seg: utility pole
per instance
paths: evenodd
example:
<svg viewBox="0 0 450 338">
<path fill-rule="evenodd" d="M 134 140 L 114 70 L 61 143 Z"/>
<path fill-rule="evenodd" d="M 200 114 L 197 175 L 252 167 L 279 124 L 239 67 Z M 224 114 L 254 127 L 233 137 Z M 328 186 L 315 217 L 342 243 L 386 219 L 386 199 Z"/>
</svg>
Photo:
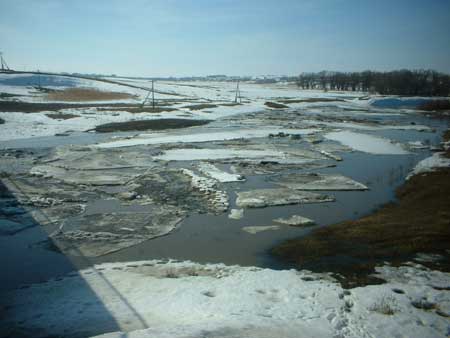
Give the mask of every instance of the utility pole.
<svg viewBox="0 0 450 338">
<path fill-rule="evenodd" d="M 1 51 L 0 54 L 0 59 L 1 67 L 1 71 L 5 71 L 10 70 L 10 69 L 7 64 L 3 57 L 3 53 Z"/>
<path fill-rule="evenodd" d="M 145 104 L 147 101 L 150 94 L 150 90 L 149 89 L 146 97 L 142 103 L 141 106 L 141 108 L 144 108 Z"/>
<path fill-rule="evenodd" d="M 238 103 L 238 99 L 239 99 L 239 103 L 241 103 L 241 98 L 239 86 L 239 81 L 238 79 L 237 84 L 235 98 L 235 103 Z"/>
<path fill-rule="evenodd" d="M 154 90 L 154 80 L 152 80 L 152 87 L 151 91 L 149 89 L 147 95 L 142 104 L 141 103 L 141 108 L 145 108 L 144 107 L 149 98 L 150 94 L 151 93 L 152 93 L 152 108 L 155 109 L 155 105 Z"/>
<path fill-rule="evenodd" d="M 155 105 L 154 92 L 154 80 L 152 80 L 152 106 L 153 110 L 155 109 Z"/>
<path fill-rule="evenodd" d="M 40 91 L 41 89 L 41 79 L 40 72 L 41 71 L 37 70 L 38 74 L 38 87 Z"/>
</svg>

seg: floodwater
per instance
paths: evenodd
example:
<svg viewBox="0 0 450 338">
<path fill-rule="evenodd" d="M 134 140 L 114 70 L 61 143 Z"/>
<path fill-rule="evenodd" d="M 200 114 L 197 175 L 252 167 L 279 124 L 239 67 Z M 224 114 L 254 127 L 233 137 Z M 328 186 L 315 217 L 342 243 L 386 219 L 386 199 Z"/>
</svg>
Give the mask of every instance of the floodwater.
<svg viewBox="0 0 450 338">
<path fill-rule="evenodd" d="M 0 77 L 0 85 L 19 86 L 21 87 L 26 86 L 42 86 L 65 87 L 73 87 L 77 86 L 78 82 L 76 79 L 72 79 L 67 77 L 59 76 L 33 75 L 22 75 L 24 76 L 6 77 Z"/>
<path fill-rule="evenodd" d="M 94 262 L 120 261 L 129 261 L 156 258 L 171 258 L 181 260 L 190 260 L 202 263 L 219 263 L 245 265 L 252 265 L 277 269 L 287 267 L 280 262 L 275 260 L 268 254 L 268 250 L 281 241 L 304 235 L 318 226 L 323 226 L 363 216 L 379 206 L 394 199 L 394 190 L 402 184 L 406 175 L 414 166 L 416 162 L 427 156 L 426 152 L 402 156 L 386 155 L 373 156 L 357 152 L 343 155 L 344 160 L 335 167 L 316 170 L 314 172 L 331 173 L 339 173 L 350 177 L 368 186 L 370 191 L 320 191 L 335 196 L 336 202 L 313 204 L 306 204 L 246 209 L 241 220 L 228 219 L 228 214 L 215 215 L 196 214 L 186 219 L 177 230 L 170 235 L 154 239 L 100 258 L 96 258 Z M 288 217 L 296 214 L 313 219 L 317 223 L 316 227 L 297 228 L 281 225 L 279 230 L 248 234 L 241 229 L 245 226 L 258 226 L 277 225 L 271 220 L 281 217 Z M 251 178 L 251 188 L 277 187 L 265 180 L 265 175 Z M 230 183 L 228 190 L 230 198 L 230 208 L 235 208 L 235 191 L 243 188 L 243 183 Z M 246 185 L 245 190 L 250 189 Z"/>
<path fill-rule="evenodd" d="M 360 152 L 342 153 L 343 161 L 337 162 L 335 167 L 312 170 L 302 170 L 326 173 L 337 173 L 347 176 L 368 186 L 369 191 L 324 191 L 319 193 L 334 195 L 336 202 L 316 204 L 306 204 L 250 209 L 245 209 L 244 218 L 239 220 L 229 219 L 227 214 L 218 215 L 194 214 L 183 221 L 179 228 L 172 233 L 111 254 L 96 258 L 74 257 L 66 256 L 48 247 L 48 234 L 39 226 L 28 229 L 11 236 L 0 236 L 0 263 L 7 274 L 3 276 L 0 291 L 16 287 L 20 284 L 29 284 L 43 281 L 63 275 L 72 270 L 103 262 L 147 260 L 148 259 L 165 259 L 190 260 L 202 263 L 206 262 L 258 266 L 278 269 L 289 267 L 269 256 L 269 250 L 277 244 L 287 239 L 302 236 L 314 229 L 345 220 L 358 218 L 371 212 L 380 206 L 395 199 L 395 189 L 403 183 L 406 176 L 418 161 L 430 155 L 430 150 L 417 150 L 407 155 L 372 155 Z M 437 129 L 437 133 L 391 130 L 377 131 L 375 135 L 381 135 L 402 142 L 421 141 L 431 145 L 439 144 L 441 132 L 445 127 L 441 121 L 428 119 L 415 115 L 398 117 L 403 122 L 414 120 L 417 124 L 425 124 Z M 245 226 L 257 226 L 276 225 L 271 220 L 281 217 L 288 217 L 296 214 L 313 219 L 318 225 L 311 227 L 299 228 L 280 225 L 280 230 L 249 234 L 241 229 Z M 276 186 L 267 181 L 268 175 L 248 176 L 245 183 L 238 182 L 226 184 L 230 200 L 230 209 L 235 207 L 235 191 Z M 38 140 L 18 141 L 10 146 L 23 146 L 50 147 L 60 143 L 68 138 L 51 137 Z M 99 141 L 98 134 L 84 133 L 71 136 L 70 143 L 83 144 Z M 115 210 L 114 202 L 99 202 L 87 212 L 101 211 L 106 212 Z"/>
</svg>

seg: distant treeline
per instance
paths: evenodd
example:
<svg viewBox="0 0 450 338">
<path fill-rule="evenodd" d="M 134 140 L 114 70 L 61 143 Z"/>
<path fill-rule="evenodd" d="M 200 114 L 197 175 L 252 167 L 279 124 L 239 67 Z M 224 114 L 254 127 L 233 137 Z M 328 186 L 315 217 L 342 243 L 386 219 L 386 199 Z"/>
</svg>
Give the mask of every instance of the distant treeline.
<svg viewBox="0 0 450 338">
<path fill-rule="evenodd" d="M 304 73 L 300 74 L 297 80 L 298 86 L 303 89 L 315 89 L 345 91 L 356 91 L 375 92 L 384 95 L 445 96 L 450 95 L 450 75 L 430 70 L 398 70 L 387 72 L 366 71 L 360 72 L 335 72 L 325 71 L 314 73 Z"/>
</svg>

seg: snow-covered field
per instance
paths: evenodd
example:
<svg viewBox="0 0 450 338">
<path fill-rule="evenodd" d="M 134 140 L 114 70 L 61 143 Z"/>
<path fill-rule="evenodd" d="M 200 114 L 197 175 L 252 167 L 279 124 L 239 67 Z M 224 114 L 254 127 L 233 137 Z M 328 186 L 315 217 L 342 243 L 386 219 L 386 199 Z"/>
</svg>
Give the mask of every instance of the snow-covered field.
<svg viewBox="0 0 450 338">
<path fill-rule="evenodd" d="M 2 299 L 8 308 L 7 313 L 18 322 L 26 323 L 27 329 L 44 329 L 47 335 L 82 336 L 108 331 L 114 331 L 100 336 L 109 338 L 130 337 L 242 337 L 255 338 L 340 337 L 444 337 L 448 334 L 449 322 L 445 315 L 450 313 L 450 300 L 447 289 L 450 282 L 450 274 L 431 271 L 418 264 L 407 265 L 400 267 L 383 266 L 377 269 L 377 276 L 386 280 L 385 284 L 345 290 L 329 277 L 308 272 L 291 270 L 281 271 L 248 267 L 217 265 L 203 265 L 187 262 L 140 261 L 136 262 L 102 264 L 69 276 L 13 292 Z"/>
<path fill-rule="evenodd" d="M 96 126 L 104 123 L 163 118 L 184 118 L 213 120 L 240 114 L 246 114 L 268 109 L 264 102 L 285 99 L 294 100 L 288 109 L 311 107 L 312 112 L 321 110 L 321 106 L 325 104 L 347 109 L 355 109 L 354 114 L 380 114 L 379 109 L 374 108 L 372 112 L 366 113 L 356 110 L 362 108 L 367 109 L 376 99 L 370 101 L 355 99 L 354 93 L 324 93 L 320 91 L 300 91 L 293 85 L 284 85 L 276 84 L 266 85 L 247 83 L 241 83 L 240 88 L 242 104 L 233 106 L 235 95 L 236 84 L 231 82 L 179 82 L 157 81 L 155 87 L 155 98 L 158 106 L 164 106 L 169 102 L 169 107 L 174 110 L 170 112 L 154 113 L 150 112 L 136 113 L 130 113 L 126 110 L 86 108 L 67 108 L 59 110 L 61 114 L 71 114 L 75 116 L 69 119 L 52 119 L 47 116 L 52 111 L 44 111 L 36 113 L 6 112 L 0 112 L 0 118 L 6 122 L 0 129 L 0 141 L 46 136 L 70 132 L 90 130 Z M 67 84 L 62 76 L 57 87 L 53 82 L 44 88 L 56 90 L 62 90 L 68 88 L 88 88 L 110 92 L 123 92 L 135 96 L 130 99 L 88 102 L 92 104 L 141 104 L 147 96 L 148 90 L 83 79 L 71 79 Z M 45 93 L 38 91 L 35 87 L 34 80 L 29 80 L 33 85 L 21 85 L 1 84 L 1 81 L 27 78 L 25 74 L 15 75 L 0 74 L 0 92 L 5 94 L 20 95 L 3 99 L 9 101 L 44 103 L 63 103 L 65 102 L 48 100 Z M 322 127 L 353 128 L 365 130 L 373 130 L 373 126 L 334 122 L 335 123 L 320 121 Z M 147 80 L 141 80 L 117 78 L 111 80 L 143 88 L 151 88 L 151 82 Z M 346 101 L 326 102 L 296 102 L 300 100 L 313 99 L 337 99 Z M 213 104 L 212 107 L 196 110 L 191 110 L 188 105 L 205 104 Z M 422 126 L 399 126 L 391 128 L 405 128 L 418 129 Z M 318 121 L 311 119 L 304 124 L 313 124 Z M 70 104 L 87 103 L 82 101 L 78 102 L 71 101 Z"/>
</svg>

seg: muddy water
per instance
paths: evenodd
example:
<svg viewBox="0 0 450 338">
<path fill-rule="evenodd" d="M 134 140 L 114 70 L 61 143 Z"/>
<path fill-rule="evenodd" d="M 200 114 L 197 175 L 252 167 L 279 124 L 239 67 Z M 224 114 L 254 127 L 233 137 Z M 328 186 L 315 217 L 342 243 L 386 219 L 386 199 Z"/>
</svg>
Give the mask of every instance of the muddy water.
<svg viewBox="0 0 450 338">
<path fill-rule="evenodd" d="M 329 173 L 338 173 L 353 178 L 369 187 L 369 191 L 324 191 L 323 193 L 335 196 L 336 201 L 329 203 L 294 205 L 252 209 L 245 209 L 244 218 L 239 220 L 229 219 L 227 214 L 218 216 L 206 215 L 194 215 L 186 219 L 178 230 L 167 236 L 154 239 L 95 260 L 96 262 L 119 261 L 128 261 L 153 258 L 169 258 L 202 262 L 250 265 L 279 269 L 288 267 L 272 258 L 268 252 L 273 246 L 287 239 L 305 235 L 313 229 L 346 220 L 358 218 L 371 212 L 378 207 L 395 199 L 395 189 L 403 183 L 406 176 L 417 162 L 430 155 L 430 150 L 417 150 L 407 155 L 374 155 L 358 152 L 342 154 L 343 162 L 338 162 L 336 167 L 314 170 L 314 172 Z M 418 124 L 425 124 L 437 129 L 437 133 L 393 130 L 378 131 L 373 134 L 384 136 L 400 142 L 421 141 L 427 144 L 438 144 L 444 127 L 440 121 L 427 119 L 414 115 L 414 121 Z M 249 234 L 241 229 L 245 226 L 255 226 L 278 225 L 271 220 L 281 217 L 288 217 L 296 214 L 316 220 L 317 225 L 313 227 L 301 228 L 281 226 L 279 230 Z M 260 188 L 277 187 L 267 181 L 268 175 L 248 176 L 246 183 L 231 183 L 226 187 L 230 198 L 230 208 L 235 208 L 236 191 Z M 399 120 L 404 123 L 411 121 L 411 117 L 400 116 Z M 312 170 L 302 170 L 307 172 Z"/>
<path fill-rule="evenodd" d="M 245 209 L 244 218 L 239 220 L 229 219 L 227 213 L 219 216 L 205 215 L 194 215 L 186 219 L 178 229 L 170 235 L 154 239 L 95 260 L 96 262 L 137 260 L 155 258 L 170 258 L 182 260 L 188 259 L 198 262 L 224 263 L 228 264 L 251 265 L 274 268 L 282 268 L 286 266 L 268 256 L 268 250 L 276 244 L 287 239 L 304 235 L 315 228 L 358 217 L 368 213 L 378 206 L 394 199 L 394 190 L 403 183 L 404 178 L 419 160 L 427 156 L 426 151 L 420 153 L 402 156 L 383 155 L 373 156 L 361 153 L 352 153 L 343 156 L 344 160 L 334 168 L 319 169 L 315 172 L 330 173 L 340 173 L 350 177 L 368 186 L 370 191 L 350 191 L 346 192 L 324 191 L 323 193 L 335 196 L 336 201 L 331 203 L 282 206 L 252 209 Z M 316 220 L 316 227 L 299 228 L 280 225 L 280 230 L 248 234 L 241 229 L 245 226 L 256 226 L 277 225 L 271 220 L 281 217 L 288 217 L 296 214 Z M 266 176 L 251 177 L 250 187 L 246 184 L 245 189 L 273 187 L 276 186 L 266 181 Z M 228 188 L 231 208 L 235 208 L 235 190 L 244 190 L 244 186 L 239 183 L 232 183 Z"/>
<path fill-rule="evenodd" d="M 329 203 L 284 206 L 245 210 L 244 218 L 240 220 L 229 219 L 227 213 L 218 216 L 195 214 L 186 219 L 177 230 L 169 235 L 151 240 L 106 256 L 92 259 L 69 257 L 51 250 L 43 244 L 48 235 L 39 226 L 29 229 L 12 236 L 0 236 L 0 262 L 7 273 L 2 279 L 1 291 L 25 283 L 40 282 L 95 263 L 114 261 L 128 261 L 161 258 L 169 258 L 205 262 L 260 266 L 279 269 L 287 267 L 268 255 L 268 250 L 278 243 L 287 239 L 305 235 L 313 229 L 349 219 L 357 218 L 369 213 L 381 205 L 395 198 L 394 190 L 403 183 L 405 177 L 417 162 L 430 154 L 430 150 L 417 150 L 407 155 L 372 155 L 359 152 L 341 154 L 344 161 L 336 163 L 336 167 L 312 171 L 326 173 L 339 173 L 350 177 L 368 186 L 370 191 L 330 192 L 322 192 L 335 196 L 337 201 Z M 383 136 L 403 142 L 420 140 L 433 145 L 439 143 L 441 131 L 446 127 L 441 121 L 426 119 L 415 115 L 411 117 L 399 116 L 399 122 L 408 123 L 413 119 L 418 124 L 426 124 L 437 129 L 436 133 L 390 130 L 378 131 L 374 134 Z M 241 230 L 245 226 L 260 226 L 276 224 L 271 221 L 279 217 L 288 217 L 296 214 L 316 220 L 317 226 L 305 228 L 290 227 L 281 225 L 280 230 L 262 232 L 252 235 Z M 235 191 L 275 186 L 267 181 L 268 175 L 248 176 L 246 183 L 231 183 L 226 186 L 230 199 L 230 209 L 235 207 Z M 30 141 L 16 141 L 15 147 L 26 146 L 49 147 L 59 145 L 69 139 L 53 137 Z M 100 139 L 94 134 L 81 134 L 70 137 L 70 143 L 80 144 L 91 143 Z M 86 212 L 101 212 L 115 211 L 116 206 L 110 202 L 99 201 Z"/>
</svg>

